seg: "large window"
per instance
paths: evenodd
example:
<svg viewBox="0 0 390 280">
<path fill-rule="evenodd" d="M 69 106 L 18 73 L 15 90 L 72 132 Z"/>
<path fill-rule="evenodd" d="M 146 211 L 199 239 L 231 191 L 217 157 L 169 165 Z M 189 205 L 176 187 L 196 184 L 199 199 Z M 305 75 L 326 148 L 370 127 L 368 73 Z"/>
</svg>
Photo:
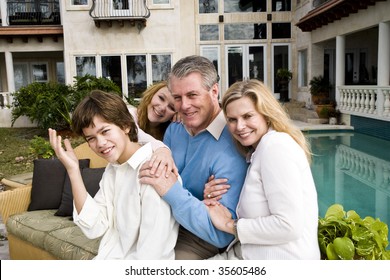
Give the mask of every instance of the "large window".
<svg viewBox="0 0 390 280">
<path fill-rule="evenodd" d="M 171 67 L 171 55 L 157 54 L 155 54 L 151 56 L 152 66 L 152 82 L 155 83 L 160 81 L 167 80 Z"/>
<path fill-rule="evenodd" d="M 28 63 L 15 63 L 14 66 L 14 73 L 15 89 L 16 91 L 20 89 L 20 88 L 29 84 L 30 82 L 29 74 L 29 70 Z"/>
<path fill-rule="evenodd" d="M 248 12 L 266 12 L 266 5 L 267 1 L 257 0 L 224 0 L 224 12 L 227 13 Z"/>
<path fill-rule="evenodd" d="M 33 82 L 42 82 L 44 83 L 49 81 L 48 66 L 48 62 L 27 62 L 23 63 L 14 63 L 14 74 L 15 86 L 15 90 L 19 90 L 20 88 L 28 85 Z"/>
<path fill-rule="evenodd" d="M 142 92 L 146 89 L 147 85 L 146 61 L 146 55 L 126 55 L 127 69 L 127 74 L 128 96 L 131 98 L 141 98 Z"/>
<path fill-rule="evenodd" d="M 266 24 L 258 24 L 242 23 L 240 24 L 225 24 L 224 34 L 225 40 L 241 40 L 262 39 L 266 39 Z"/>
<path fill-rule="evenodd" d="M 57 82 L 61 84 L 65 84 L 65 70 L 64 63 L 62 62 L 56 62 L 56 72 Z"/>
<path fill-rule="evenodd" d="M 282 68 L 286 69 L 290 69 L 289 47 L 289 45 L 286 45 L 280 44 L 282 45 L 274 45 L 273 50 L 273 58 L 274 78 L 274 92 L 280 92 L 280 85 L 277 81 L 276 76 L 277 70 Z"/>
<path fill-rule="evenodd" d="M 101 56 L 101 58 L 93 56 L 76 56 L 76 66 L 77 76 L 83 76 L 87 74 L 104 77 L 109 79 L 116 83 L 122 90 L 123 95 L 127 97 L 136 99 L 141 98 L 143 92 L 146 90 L 147 86 L 160 81 L 166 80 L 172 65 L 172 61 L 171 54 L 163 53 L 157 53 L 153 54 L 140 54 L 105 55 Z"/>
<path fill-rule="evenodd" d="M 102 76 L 111 80 L 121 88 L 122 88 L 122 77 L 121 64 L 121 60 L 120 56 L 102 56 L 101 63 L 102 61 Z"/>
<path fill-rule="evenodd" d="M 221 71 L 220 52 L 220 47 L 218 46 L 214 46 L 208 45 L 210 46 L 201 46 L 200 49 L 200 55 L 205 57 L 209 59 L 214 65 L 216 69 L 219 76 L 220 78 L 221 76 Z M 220 87 L 221 85 L 221 78 L 219 81 Z M 220 94 L 219 98 L 221 98 L 221 91 L 218 93 Z"/>
<path fill-rule="evenodd" d="M 77 76 L 83 76 L 87 75 L 96 76 L 96 60 L 94 56 L 79 56 L 81 57 L 76 57 L 76 70 Z"/>
</svg>

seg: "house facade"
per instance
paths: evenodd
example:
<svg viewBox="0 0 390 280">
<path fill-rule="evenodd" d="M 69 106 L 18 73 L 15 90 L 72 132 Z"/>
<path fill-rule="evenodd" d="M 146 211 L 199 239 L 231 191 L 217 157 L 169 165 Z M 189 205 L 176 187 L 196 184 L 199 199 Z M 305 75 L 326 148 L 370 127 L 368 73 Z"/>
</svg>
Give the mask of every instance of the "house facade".
<svg viewBox="0 0 390 280">
<path fill-rule="evenodd" d="M 318 75 L 323 75 L 329 79 L 334 86 L 331 98 L 336 101 L 337 107 L 342 114 L 344 122 L 353 126 L 355 130 L 390 140 L 390 89 L 389 85 L 390 69 L 390 0 L 362 0 L 358 1 L 350 0 L 326 0 L 303 1 L 297 1 L 294 23 L 297 28 L 295 45 L 296 69 L 298 76 L 297 86 L 294 91 L 298 100 L 309 101 L 310 97 L 307 81 Z"/>
<path fill-rule="evenodd" d="M 353 123 L 357 117 L 386 123 L 390 122 L 389 105 L 389 39 L 390 1 L 318 0 L 147 0 L 131 1 L 127 0 L 11 1 L 1 0 L 0 57 L 0 126 L 10 126 L 10 110 L 7 106 L 13 102 L 10 94 L 22 86 L 35 81 L 55 81 L 68 84 L 73 83 L 74 77 L 89 74 L 101 77 L 108 77 L 121 87 L 124 96 L 137 98 L 148 85 L 166 78 L 171 66 L 182 57 L 197 53 L 211 59 L 219 72 L 221 94 L 235 81 L 253 78 L 261 80 L 271 87 L 276 97 L 280 98 L 280 89 L 276 77 L 277 70 L 283 68 L 291 70 L 294 76 L 289 84 L 288 98 L 306 102 L 308 108 L 311 103 L 308 84 L 313 75 L 326 75 L 335 86 L 331 98 L 336 101 L 346 123 Z M 34 125 L 20 118 L 14 126 Z"/>
</svg>

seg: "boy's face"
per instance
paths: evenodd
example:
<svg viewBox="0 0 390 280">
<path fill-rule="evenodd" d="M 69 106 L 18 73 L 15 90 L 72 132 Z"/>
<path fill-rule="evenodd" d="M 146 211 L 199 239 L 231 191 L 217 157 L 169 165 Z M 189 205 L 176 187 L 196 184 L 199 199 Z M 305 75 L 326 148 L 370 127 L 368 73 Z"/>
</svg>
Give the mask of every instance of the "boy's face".
<svg viewBox="0 0 390 280">
<path fill-rule="evenodd" d="M 130 144 L 131 142 L 128 135 L 129 131 L 129 128 L 123 130 L 115 124 L 106 122 L 105 120 L 98 116 L 93 117 L 93 124 L 88 127 L 83 129 L 83 133 L 87 142 L 92 150 L 99 156 L 105 159 L 111 163 L 117 163 L 121 164 L 125 162 L 130 158 L 131 154 Z"/>
</svg>

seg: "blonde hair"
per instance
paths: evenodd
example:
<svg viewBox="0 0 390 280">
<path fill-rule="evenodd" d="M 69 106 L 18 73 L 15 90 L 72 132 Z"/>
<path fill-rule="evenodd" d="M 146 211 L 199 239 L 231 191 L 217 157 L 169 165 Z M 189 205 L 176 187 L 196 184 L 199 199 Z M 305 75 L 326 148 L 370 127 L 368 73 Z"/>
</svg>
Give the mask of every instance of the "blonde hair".
<svg viewBox="0 0 390 280">
<path fill-rule="evenodd" d="M 293 124 L 289 116 L 273 95 L 270 89 L 258 80 L 253 79 L 251 80 L 241 81 L 233 84 L 224 95 L 222 99 L 222 108 L 226 117 L 226 111 L 227 105 L 234 101 L 247 96 L 253 103 L 258 113 L 264 116 L 269 126 L 272 127 L 275 131 L 287 133 L 292 137 L 303 150 L 309 162 L 311 162 L 311 153 L 309 144 L 306 139 L 301 130 Z M 251 147 L 242 146 L 235 138 L 234 140 L 241 153 L 245 155 L 250 151 Z"/>
<path fill-rule="evenodd" d="M 140 103 L 137 107 L 138 126 L 144 131 L 159 140 L 162 140 L 165 132 L 167 128 L 170 123 L 170 121 L 165 122 L 158 125 L 156 129 L 151 130 L 150 126 L 150 122 L 148 118 L 148 106 L 156 93 L 162 88 L 167 87 L 167 81 L 162 81 L 149 86 L 144 92 Z"/>
</svg>

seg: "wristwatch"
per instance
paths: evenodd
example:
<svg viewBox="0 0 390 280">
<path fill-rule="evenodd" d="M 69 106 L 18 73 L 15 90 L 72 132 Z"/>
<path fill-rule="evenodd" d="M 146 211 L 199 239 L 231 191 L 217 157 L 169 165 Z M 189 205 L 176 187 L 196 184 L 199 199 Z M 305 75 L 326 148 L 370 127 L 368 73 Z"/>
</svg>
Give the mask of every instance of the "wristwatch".
<svg viewBox="0 0 390 280">
<path fill-rule="evenodd" d="M 238 235 L 237 228 L 238 219 L 235 219 L 233 222 L 233 230 L 235 238 L 238 239 Z"/>
</svg>

